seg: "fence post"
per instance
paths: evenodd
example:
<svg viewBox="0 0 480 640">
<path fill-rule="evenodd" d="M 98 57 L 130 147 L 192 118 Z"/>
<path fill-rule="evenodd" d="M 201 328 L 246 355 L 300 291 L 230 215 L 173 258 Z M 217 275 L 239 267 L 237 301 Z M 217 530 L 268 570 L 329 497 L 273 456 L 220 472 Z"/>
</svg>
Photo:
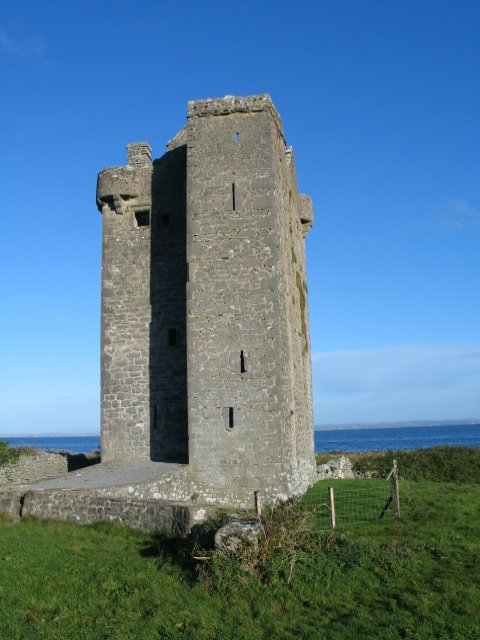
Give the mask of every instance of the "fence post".
<svg viewBox="0 0 480 640">
<path fill-rule="evenodd" d="M 333 487 L 329 487 L 328 491 L 329 495 L 329 504 L 330 508 L 331 526 L 333 530 L 336 526 L 335 502 L 334 500 L 334 491 Z"/>
<path fill-rule="evenodd" d="M 257 516 L 261 516 L 261 500 L 260 491 L 256 490 L 258 491 L 254 491 L 254 492 L 255 511 Z"/>
<path fill-rule="evenodd" d="M 396 521 L 400 519 L 400 509 L 399 490 L 398 469 L 396 460 L 393 460 L 393 471 L 391 475 L 391 485 L 393 508 Z"/>
</svg>

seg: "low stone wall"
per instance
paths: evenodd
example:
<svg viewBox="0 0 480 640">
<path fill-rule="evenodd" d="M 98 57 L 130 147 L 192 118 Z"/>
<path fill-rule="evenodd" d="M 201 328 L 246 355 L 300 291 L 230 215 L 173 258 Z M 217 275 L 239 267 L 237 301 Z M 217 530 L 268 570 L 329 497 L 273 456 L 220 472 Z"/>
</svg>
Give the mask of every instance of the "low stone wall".
<svg viewBox="0 0 480 640">
<path fill-rule="evenodd" d="M 59 453 L 43 452 L 39 452 L 34 455 L 20 455 L 18 462 L 0 467 L 0 485 L 25 485 L 60 476 L 67 474 L 68 470 L 68 463 L 67 456 Z"/>
<path fill-rule="evenodd" d="M 317 480 L 340 479 L 365 479 L 379 476 L 378 473 L 374 471 L 368 471 L 362 472 L 358 471 L 354 471 L 352 463 L 348 457 L 341 455 L 330 460 L 323 464 L 317 464 Z"/>
<path fill-rule="evenodd" d="M 318 464 L 317 467 L 318 480 L 333 479 L 352 479 L 357 477 L 353 469 L 350 459 L 343 455 L 332 459 L 323 464 Z"/>
<path fill-rule="evenodd" d="M 116 499 L 94 495 L 91 491 L 33 490 L 25 493 L 14 491 L 0 492 L 0 511 L 6 512 L 15 519 L 27 516 L 84 524 L 106 521 L 117 522 L 127 527 L 152 532 L 164 529 L 181 534 L 189 533 L 193 527 L 216 515 L 215 509 L 198 505 L 185 505 L 163 501 L 153 500 Z"/>
<path fill-rule="evenodd" d="M 0 513 L 5 513 L 9 515 L 13 520 L 19 520 L 21 517 L 21 511 L 23 499 L 23 491 L 15 491 L 9 490 L 11 491 L 4 491 L 0 492 Z"/>
</svg>

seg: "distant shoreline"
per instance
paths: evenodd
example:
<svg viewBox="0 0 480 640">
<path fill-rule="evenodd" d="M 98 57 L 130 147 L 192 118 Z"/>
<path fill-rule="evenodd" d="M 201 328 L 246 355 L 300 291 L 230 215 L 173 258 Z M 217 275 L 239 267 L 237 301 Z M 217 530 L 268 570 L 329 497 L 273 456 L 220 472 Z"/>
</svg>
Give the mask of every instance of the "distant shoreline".
<svg viewBox="0 0 480 640">
<path fill-rule="evenodd" d="M 326 424 L 315 425 L 315 431 L 353 430 L 358 429 L 374 429 L 397 428 L 422 427 L 465 426 L 480 426 L 480 419 L 466 419 L 464 420 L 411 421 L 393 422 L 360 423 Z"/>
<path fill-rule="evenodd" d="M 314 426 L 314 431 L 356 430 L 357 429 L 380 429 L 397 428 L 420 427 L 461 426 L 480 426 L 480 418 L 476 419 L 466 419 L 411 421 L 383 422 L 378 422 L 370 423 L 366 422 L 323 424 L 318 424 Z M 80 434 L 62 433 L 36 433 L 32 434 L 24 433 L 7 433 L 5 434 L 0 434 L 0 440 L 6 438 L 89 438 L 100 438 L 100 433 L 84 433 Z"/>
</svg>

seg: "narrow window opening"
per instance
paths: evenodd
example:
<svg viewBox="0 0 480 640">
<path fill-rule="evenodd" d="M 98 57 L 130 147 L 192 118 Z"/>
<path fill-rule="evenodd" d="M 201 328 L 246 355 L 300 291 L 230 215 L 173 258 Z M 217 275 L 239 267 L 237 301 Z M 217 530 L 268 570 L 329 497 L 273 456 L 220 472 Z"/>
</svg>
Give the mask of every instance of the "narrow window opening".
<svg viewBox="0 0 480 640">
<path fill-rule="evenodd" d="M 228 410 L 228 425 L 229 429 L 233 429 L 234 427 L 234 409 L 233 407 L 229 407 Z"/>
<path fill-rule="evenodd" d="M 167 214 L 162 214 L 160 217 L 160 221 L 162 226 L 164 227 L 168 227 L 170 223 L 169 215 Z"/>
<path fill-rule="evenodd" d="M 172 328 L 168 329 L 168 345 L 171 346 L 176 346 L 177 344 L 177 331 L 175 328 Z"/>
<path fill-rule="evenodd" d="M 189 282 L 190 280 L 190 268 L 189 263 L 186 263 L 186 282 Z"/>
<path fill-rule="evenodd" d="M 235 193 L 235 183 L 232 183 L 232 208 L 234 212 L 236 210 Z"/>
<path fill-rule="evenodd" d="M 246 367 L 244 354 L 243 349 L 240 353 L 240 367 L 241 373 L 245 373 L 246 371 Z"/>
<path fill-rule="evenodd" d="M 236 142 L 240 142 L 240 132 L 236 132 L 235 137 Z"/>
<path fill-rule="evenodd" d="M 150 224 L 150 214 L 149 210 L 143 210 L 139 211 L 135 211 L 135 217 L 137 224 L 138 227 L 147 226 L 151 225 Z"/>
</svg>

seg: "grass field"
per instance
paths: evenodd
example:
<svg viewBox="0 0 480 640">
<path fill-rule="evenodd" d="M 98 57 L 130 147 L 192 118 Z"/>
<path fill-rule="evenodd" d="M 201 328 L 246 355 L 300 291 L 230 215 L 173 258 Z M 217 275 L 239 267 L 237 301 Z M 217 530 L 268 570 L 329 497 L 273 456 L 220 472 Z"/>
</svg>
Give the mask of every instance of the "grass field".
<svg viewBox="0 0 480 640">
<path fill-rule="evenodd" d="M 105 524 L 84 527 L 50 522 L 28 521 L 15 524 L 5 520 L 0 523 L 0 636 L 1 640 L 102 639 L 148 640 L 165 638 L 226 639 L 255 639 L 396 640 L 401 637 L 416 640 L 473 640 L 480 637 L 480 484 L 404 480 L 400 483 L 402 520 L 342 527 L 335 532 L 312 532 L 301 508 L 291 504 L 266 519 L 266 538 L 255 557 L 247 552 L 237 559 L 217 557 L 200 563 L 192 559 L 192 542 L 161 535 L 152 536 Z M 313 493 L 333 484 L 338 495 L 349 489 L 350 481 L 318 482 Z M 379 480 L 351 481 L 367 489 Z"/>
</svg>

